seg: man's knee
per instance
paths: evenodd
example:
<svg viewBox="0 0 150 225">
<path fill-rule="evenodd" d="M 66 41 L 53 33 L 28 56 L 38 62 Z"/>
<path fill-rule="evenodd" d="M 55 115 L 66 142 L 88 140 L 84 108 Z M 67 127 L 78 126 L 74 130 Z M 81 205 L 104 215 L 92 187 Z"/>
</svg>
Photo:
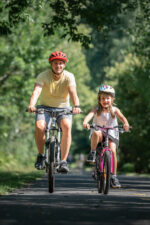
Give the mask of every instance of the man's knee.
<svg viewBox="0 0 150 225">
<path fill-rule="evenodd" d="M 43 120 L 40 120 L 36 121 L 36 130 L 39 132 L 44 132 L 46 127 L 46 122 Z"/>
<path fill-rule="evenodd" d="M 70 120 L 64 118 L 64 119 L 61 120 L 60 124 L 62 131 L 66 131 L 70 132 L 72 127 L 72 124 Z"/>
</svg>

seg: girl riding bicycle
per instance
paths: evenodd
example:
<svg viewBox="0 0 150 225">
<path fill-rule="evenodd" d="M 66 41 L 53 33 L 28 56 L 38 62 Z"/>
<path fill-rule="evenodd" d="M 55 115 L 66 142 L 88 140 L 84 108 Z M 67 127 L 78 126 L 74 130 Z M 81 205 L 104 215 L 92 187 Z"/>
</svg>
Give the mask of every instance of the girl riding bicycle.
<svg viewBox="0 0 150 225">
<path fill-rule="evenodd" d="M 115 95 L 115 91 L 112 86 L 106 85 L 102 85 L 99 89 L 97 98 L 98 102 L 97 106 L 92 109 L 87 115 L 84 119 L 83 123 L 83 127 L 90 130 L 90 126 L 88 122 L 93 118 L 93 124 L 101 126 L 116 126 L 118 125 L 117 118 L 123 123 L 123 127 L 126 132 L 130 131 L 129 130 L 129 124 L 127 120 L 117 107 L 113 106 Z M 116 174 L 117 172 L 117 163 L 116 150 L 119 144 L 119 132 L 116 130 L 110 130 L 109 133 L 109 146 L 112 151 L 114 160 L 114 169 L 111 181 L 111 184 L 113 188 L 120 188 L 121 186 L 118 179 Z M 92 129 L 91 134 L 91 150 L 87 160 L 89 162 L 95 162 L 96 152 L 96 148 L 99 142 L 102 142 L 102 140 L 105 135 L 105 133 L 99 130 L 97 131 Z"/>
</svg>

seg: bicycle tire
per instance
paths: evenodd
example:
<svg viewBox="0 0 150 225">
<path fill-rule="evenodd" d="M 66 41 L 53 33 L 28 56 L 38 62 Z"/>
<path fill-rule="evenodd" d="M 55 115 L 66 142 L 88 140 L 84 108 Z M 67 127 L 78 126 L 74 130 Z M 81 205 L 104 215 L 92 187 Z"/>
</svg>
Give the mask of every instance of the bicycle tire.
<svg viewBox="0 0 150 225">
<path fill-rule="evenodd" d="M 97 180 L 97 185 L 98 193 L 102 193 L 103 189 L 103 187 L 102 180 L 103 182 L 102 177 L 100 171 L 100 160 L 99 156 L 96 160 L 96 165 L 94 166 L 96 166 Z"/>
<path fill-rule="evenodd" d="M 98 193 L 102 193 L 103 191 L 103 179 L 101 173 L 98 177 L 97 182 Z"/>
<path fill-rule="evenodd" d="M 110 178 L 111 174 L 110 161 L 111 156 L 110 155 L 110 151 L 105 151 L 104 156 L 103 171 L 102 181 L 103 185 L 103 192 L 104 194 L 108 194 L 110 187 Z"/>
<path fill-rule="evenodd" d="M 55 186 L 55 170 L 54 166 L 55 160 L 55 141 L 51 141 L 50 144 L 50 148 L 49 146 L 50 150 L 49 160 L 48 175 L 48 180 L 49 192 L 52 193 L 54 192 Z"/>
</svg>

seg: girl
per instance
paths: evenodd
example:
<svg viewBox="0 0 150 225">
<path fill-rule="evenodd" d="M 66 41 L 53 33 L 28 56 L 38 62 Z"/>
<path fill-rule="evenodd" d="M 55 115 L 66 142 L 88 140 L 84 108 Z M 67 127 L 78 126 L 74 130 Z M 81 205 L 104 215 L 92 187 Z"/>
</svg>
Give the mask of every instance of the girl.
<svg viewBox="0 0 150 225">
<path fill-rule="evenodd" d="M 117 107 L 114 107 L 113 104 L 115 96 L 115 91 L 111 86 L 107 85 L 103 85 L 99 88 L 98 97 L 98 105 L 92 109 L 90 113 L 84 118 L 83 125 L 84 128 L 90 129 L 90 126 L 88 122 L 93 118 L 93 124 L 95 124 L 101 126 L 116 126 L 118 125 L 117 118 L 123 123 L 123 127 L 126 132 L 130 131 L 129 130 L 129 124 L 127 120 Z M 119 132 L 116 130 L 110 130 L 109 133 L 109 146 L 111 149 L 113 153 L 114 161 L 114 172 L 112 176 L 111 185 L 112 187 L 117 188 L 121 187 L 121 186 L 118 179 L 116 175 L 117 167 L 117 163 L 116 150 L 119 144 Z M 91 151 L 88 157 L 87 161 L 90 162 L 95 162 L 96 150 L 98 143 L 102 141 L 102 137 L 104 134 L 99 129 L 98 131 L 94 130 L 91 133 Z"/>
</svg>

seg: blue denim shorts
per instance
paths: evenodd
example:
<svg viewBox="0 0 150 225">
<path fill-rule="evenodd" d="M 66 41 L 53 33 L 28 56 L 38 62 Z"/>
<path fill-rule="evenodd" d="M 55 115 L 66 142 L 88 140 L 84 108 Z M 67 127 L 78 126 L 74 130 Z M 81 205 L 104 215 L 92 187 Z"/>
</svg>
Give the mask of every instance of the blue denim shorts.
<svg viewBox="0 0 150 225">
<path fill-rule="evenodd" d="M 53 107 L 41 106 L 37 106 L 37 108 L 52 109 L 56 112 L 58 113 L 58 115 L 56 119 L 58 126 L 60 126 L 60 121 L 65 118 L 69 119 L 72 123 L 72 117 L 71 113 L 70 115 L 59 115 L 59 112 L 63 110 L 63 109 L 65 110 L 66 108 L 70 110 L 72 110 L 72 107 L 60 108 Z M 36 117 L 36 121 L 40 120 L 44 120 L 46 123 L 48 127 L 50 127 L 51 121 L 51 117 L 49 113 L 45 112 L 42 114 L 38 114 L 37 112 Z"/>
</svg>

